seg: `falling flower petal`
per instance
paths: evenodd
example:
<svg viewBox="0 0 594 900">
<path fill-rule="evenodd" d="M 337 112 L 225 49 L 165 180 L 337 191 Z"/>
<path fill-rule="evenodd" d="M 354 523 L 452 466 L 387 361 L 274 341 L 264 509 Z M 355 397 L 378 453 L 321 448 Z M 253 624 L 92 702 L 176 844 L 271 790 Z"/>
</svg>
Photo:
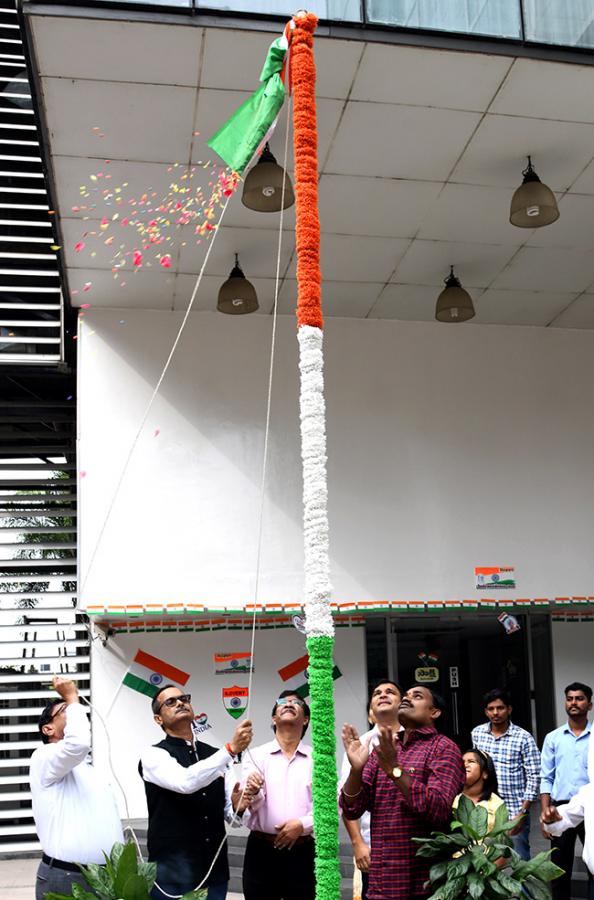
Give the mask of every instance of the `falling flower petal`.
<svg viewBox="0 0 594 900">
<path fill-rule="evenodd" d="M 84 284 L 83 289 L 84 292 L 88 292 L 90 289 L 92 285 L 92 282 L 88 282 Z"/>
<path fill-rule="evenodd" d="M 172 264 L 172 262 L 171 255 L 168 254 L 163 256 L 160 259 L 160 265 L 164 268 L 170 268 Z"/>
<path fill-rule="evenodd" d="M 139 250 L 135 250 L 133 256 L 133 265 L 136 266 L 141 266 L 142 262 L 142 254 Z"/>
</svg>

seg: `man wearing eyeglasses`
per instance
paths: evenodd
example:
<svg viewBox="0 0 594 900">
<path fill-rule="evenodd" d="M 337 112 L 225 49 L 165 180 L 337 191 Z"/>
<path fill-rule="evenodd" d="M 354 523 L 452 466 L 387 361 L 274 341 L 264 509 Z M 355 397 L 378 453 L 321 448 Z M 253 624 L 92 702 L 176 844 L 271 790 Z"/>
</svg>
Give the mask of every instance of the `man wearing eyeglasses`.
<svg viewBox="0 0 594 900">
<path fill-rule="evenodd" d="M 285 689 L 272 708 L 272 728 L 275 733 L 274 740 L 250 751 L 244 766 L 244 783 L 251 799 L 247 817 L 250 830 L 244 861 L 243 876 L 243 889 L 245 900 L 315 900 L 312 783 L 312 747 L 302 741 L 310 719 L 310 711 L 306 702 L 294 692 Z"/>
<path fill-rule="evenodd" d="M 219 750 L 195 739 L 192 729 L 194 718 L 190 694 L 184 694 L 176 685 L 167 684 L 152 699 L 151 704 L 154 720 L 165 731 L 165 738 L 143 754 L 138 768 L 145 784 L 149 817 L 147 841 L 149 860 L 157 863 L 157 880 L 151 895 L 154 900 L 162 900 L 169 895 L 183 895 L 200 885 L 208 889 L 207 900 L 222 900 L 226 897 L 229 871 L 225 839 L 225 819 L 232 822 L 234 807 L 239 815 L 250 805 L 251 789 L 241 793 L 237 784 L 233 789 L 229 769 L 236 756 L 247 748 L 252 738 L 252 723 L 247 720 L 238 725 L 231 740 Z"/>
<path fill-rule="evenodd" d="M 38 725 L 43 745 L 35 750 L 30 759 L 30 780 L 33 814 L 43 853 L 36 879 L 36 900 L 41 900 L 50 892 L 70 895 L 74 884 L 89 888 L 78 866 L 104 862 L 103 852 L 109 854 L 114 843 L 123 841 L 121 822 L 114 797 L 105 781 L 87 760 L 90 748 L 90 728 L 86 713 L 79 700 L 76 684 L 67 678 L 54 677 L 53 686 L 59 697 L 50 701 L 43 710 Z"/>
</svg>

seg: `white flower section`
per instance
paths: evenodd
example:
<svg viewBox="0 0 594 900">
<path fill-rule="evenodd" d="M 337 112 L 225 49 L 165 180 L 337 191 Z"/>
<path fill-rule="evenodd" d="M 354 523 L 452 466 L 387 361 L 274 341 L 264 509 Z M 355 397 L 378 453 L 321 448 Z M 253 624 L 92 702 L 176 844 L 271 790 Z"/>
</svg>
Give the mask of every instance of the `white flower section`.
<svg viewBox="0 0 594 900">
<path fill-rule="evenodd" d="M 305 629 L 308 637 L 324 635 L 333 636 L 334 628 L 330 605 L 331 586 L 329 575 L 329 530 L 327 510 L 327 492 L 325 414 L 323 370 L 323 331 L 317 327 L 303 326 L 298 329 L 299 342 L 301 446 L 303 470 L 304 558 L 305 578 Z"/>
</svg>

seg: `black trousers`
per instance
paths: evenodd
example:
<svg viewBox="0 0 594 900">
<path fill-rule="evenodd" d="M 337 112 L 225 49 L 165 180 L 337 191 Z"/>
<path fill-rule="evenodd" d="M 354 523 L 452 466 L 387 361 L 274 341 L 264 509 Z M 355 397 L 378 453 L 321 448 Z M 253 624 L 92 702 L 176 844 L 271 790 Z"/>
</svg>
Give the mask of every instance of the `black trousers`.
<svg viewBox="0 0 594 900">
<path fill-rule="evenodd" d="M 554 880 L 550 883 L 553 900 L 571 900 L 571 884 L 576 838 L 579 838 L 583 846 L 585 838 L 584 824 L 582 822 L 578 827 L 567 829 L 561 836 L 552 838 L 551 845 L 553 852 L 551 858 L 554 863 L 564 870 L 565 874 Z M 564 801 L 552 801 L 556 805 L 561 805 Z"/>
<path fill-rule="evenodd" d="M 369 876 L 368 872 L 362 872 L 362 900 L 367 900 L 367 893 L 369 885 Z"/>
<path fill-rule="evenodd" d="M 314 869 L 315 847 L 313 839 L 295 844 L 292 849 L 276 850 L 272 844 L 254 834 L 250 834 L 245 852 L 243 872 L 243 891 L 245 900 L 315 900 L 315 878 Z"/>
</svg>

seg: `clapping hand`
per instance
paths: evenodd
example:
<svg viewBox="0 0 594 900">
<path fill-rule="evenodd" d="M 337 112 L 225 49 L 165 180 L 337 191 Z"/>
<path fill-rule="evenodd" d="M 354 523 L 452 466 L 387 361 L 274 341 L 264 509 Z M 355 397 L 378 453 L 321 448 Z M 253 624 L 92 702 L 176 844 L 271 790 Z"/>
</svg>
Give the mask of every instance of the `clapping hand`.
<svg viewBox="0 0 594 900">
<path fill-rule="evenodd" d="M 375 748 L 376 757 L 379 765 L 386 774 L 390 775 L 394 768 L 398 766 L 398 741 L 397 737 L 393 732 L 392 727 L 387 726 L 379 728 L 379 741 Z"/>
<path fill-rule="evenodd" d="M 344 724 L 342 731 L 343 744 L 350 764 L 353 771 L 361 772 L 368 760 L 369 754 L 369 745 L 361 742 L 357 730 L 349 724 Z"/>
</svg>

